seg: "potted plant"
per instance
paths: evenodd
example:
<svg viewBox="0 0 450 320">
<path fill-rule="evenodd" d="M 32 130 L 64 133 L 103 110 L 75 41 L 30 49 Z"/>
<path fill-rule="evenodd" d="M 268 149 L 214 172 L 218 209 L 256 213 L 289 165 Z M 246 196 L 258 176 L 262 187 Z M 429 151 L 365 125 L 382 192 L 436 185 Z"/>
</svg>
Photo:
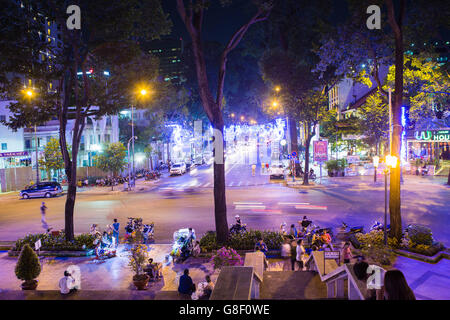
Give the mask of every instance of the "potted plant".
<svg viewBox="0 0 450 320">
<path fill-rule="evenodd" d="M 146 274 L 145 274 L 143 270 L 146 263 L 148 259 L 148 255 L 147 246 L 142 244 L 139 244 L 131 249 L 131 254 L 129 257 L 129 265 L 135 273 L 133 277 L 133 282 L 138 290 L 145 290 L 147 286 L 150 277 Z"/>
<path fill-rule="evenodd" d="M 23 290 L 35 290 L 37 286 L 38 282 L 36 279 L 39 275 L 41 271 L 41 266 L 37 255 L 29 245 L 30 244 L 25 244 L 22 249 L 17 262 L 15 269 L 15 273 L 17 278 L 24 281 L 21 286 Z"/>
</svg>

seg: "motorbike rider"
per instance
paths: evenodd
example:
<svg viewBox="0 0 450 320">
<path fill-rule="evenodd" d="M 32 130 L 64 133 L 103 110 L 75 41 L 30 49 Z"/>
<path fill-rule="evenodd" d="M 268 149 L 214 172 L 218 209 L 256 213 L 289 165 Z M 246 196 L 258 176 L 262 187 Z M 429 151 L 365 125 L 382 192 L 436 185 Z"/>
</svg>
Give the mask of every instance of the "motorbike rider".
<svg viewBox="0 0 450 320">
<path fill-rule="evenodd" d="M 310 220 L 308 220 L 307 216 L 304 216 L 301 222 L 301 225 L 303 229 L 303 232 L 306 232 L 307 227 L 312 223 Z"/>
<path fill-rule="evenodd" d="M 311 178 L 315 177 L 314 169 L 312 167 L 309 172 L 309 177 Z"/>
<path fill-rule="evenodd" d="M 236 215 L 235 218 L 235 222 L 236 222 L 235 224 L 238 229 L 241 229 L 242 225 L 241 220 L 239 215 Z"/>
</svg>

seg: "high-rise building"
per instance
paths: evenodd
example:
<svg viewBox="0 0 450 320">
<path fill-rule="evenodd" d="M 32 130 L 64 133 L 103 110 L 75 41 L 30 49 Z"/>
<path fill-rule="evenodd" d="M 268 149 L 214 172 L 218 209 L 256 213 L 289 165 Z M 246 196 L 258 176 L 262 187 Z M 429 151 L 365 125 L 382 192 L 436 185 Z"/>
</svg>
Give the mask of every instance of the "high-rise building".
<svg viewBox="0 0 450 320">
<path fill-rule="evenodd" d="M 175 84 L 179 84 L 182 79 L 182 64 L 183 42 L 182 38 L 177 39 L 173 38 L 163 38 L 163 39 L 151 41 L 143 44 L 143 49 L 150 54 L 154 56 L 158 57 L 160 63 L 159 68 L 159 74 L 163 81 L 170 81 Z"/>
</svg>

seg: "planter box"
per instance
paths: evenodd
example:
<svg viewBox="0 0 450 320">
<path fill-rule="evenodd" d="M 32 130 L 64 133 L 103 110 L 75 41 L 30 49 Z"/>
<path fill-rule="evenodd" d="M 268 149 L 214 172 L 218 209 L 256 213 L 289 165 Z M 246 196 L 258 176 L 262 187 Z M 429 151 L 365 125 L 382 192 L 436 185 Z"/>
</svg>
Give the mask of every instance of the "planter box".
<svg viewBox="0 0 450 320">
<path fill-rule="evenodd" d="M 447 249 L 440 251 L 433 256 L 428 256 L 413 252 L 410 251 L 397 249 L 393 252 L 399 255 L 418 260 L 430 263 L 435 263 L 439 262 L 442 258 L 450 259 L 450 255 Z"/>
<path fill-rule="evenodd" d="M 40 256 L 63 257 L 80 257 L 91 256 L 95 254 L 94 248 L 90 250 L 80 251 L 45 251 L 35 252 Z M 14 257 L 20 255 L 20 251 L 15 251 L 11 250 L 9 251 L 8 252 L 8 256 Z"/>
</svg>

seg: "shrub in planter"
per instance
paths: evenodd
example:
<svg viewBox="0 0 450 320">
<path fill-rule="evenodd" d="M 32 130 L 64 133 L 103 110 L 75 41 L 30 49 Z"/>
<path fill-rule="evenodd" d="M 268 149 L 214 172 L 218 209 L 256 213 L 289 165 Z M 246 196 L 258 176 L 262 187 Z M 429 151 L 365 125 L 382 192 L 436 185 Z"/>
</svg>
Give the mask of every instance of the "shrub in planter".
<svg viewBox="0 0 450 320">
<path fill-rule="evenodd" d="M 258 239 L 258 238 L 262 238 L 265 243 L 269 249 L 279 249 L 283 241 L 283 236 L 278 232 L 269 231 L 251 230 L 246 231 L 248 232 L 237 234 L 231 234 L 227 245 L 237 250 L 253 250 Z M 211 251 L 220 248 L 216 241 L 216 233 L 212 231 L 208 231 L 200 240 L 200 245 L 203 250 Z"/>
<path fill-rule="evenodd" d="M 15 273 L 17 278 L 24 281 L 22 285 L 22 290 L 34 290 L 37 286 L 37 280 L 35 280 L 39 275 L 41 271 L 41 267 L 38 256 L 28 244 L 25 244 L 22 249 L 15 268 Z"/>
<path fill-rule="evenodd" d="M 435 243 L 432 245 L 417 244 L 411 241 L 410 241 L 409 245 L 405 249 L 411 252 L 412 252 L 428 256 L 432 256 L 444 249 L 444 247 L 442 243 Z"/>
<path fill-rule="evenodd" d="M 148 259 L 148 255 L 147 246 L 140 243 L 131 249 L 131 254 L 129 257 L 129 265 L 135 273 L 133 277 L 133 282 L 138 290 L 144 290 L 147 285 L 149 278 L 149 276 L 143 272 L 143 270 L 146 264 Z"/>
<path fill-rule="evenodd" d="M 65 235 L 63 231 L 58 236 L 53 236 L 46 234 L 30 234 L 21 239 L 17 240 L 14 247 L 13 251 L 21 251 L 22 247 L 26 244 L 33 246 L 37 240 L 41 240 L 41 250 L 46 251 L 80 251 L 93 249 L 95 247 L 93 243 L 95 238 L 93 235 L 87 234 L 76 235 L 73 242 L 69 242 L 65 240 Z"/>
<path fill-rule="evenodd" d="M 433 239 L 431 229 L 427 227 L 420 225 L 419 225 L 414 224 L 407 227 L 407 231 L 409 239 L 413 242 L 417 244 L 421 244 L 431 246 L 433 243 Z"/>
<path fill-rule="evenodd" d="M 216 254 L 212 257 L 211 261 L 213 262 L 214 268 L 215 269 L 222 268 L 220 267 L 226 266 L 230 266 L 243 265 L 243 260 L 241 257 L 234 249 L 230 248 L 222 247 L 222 248 L 218 250 Z"/>
</svg>

